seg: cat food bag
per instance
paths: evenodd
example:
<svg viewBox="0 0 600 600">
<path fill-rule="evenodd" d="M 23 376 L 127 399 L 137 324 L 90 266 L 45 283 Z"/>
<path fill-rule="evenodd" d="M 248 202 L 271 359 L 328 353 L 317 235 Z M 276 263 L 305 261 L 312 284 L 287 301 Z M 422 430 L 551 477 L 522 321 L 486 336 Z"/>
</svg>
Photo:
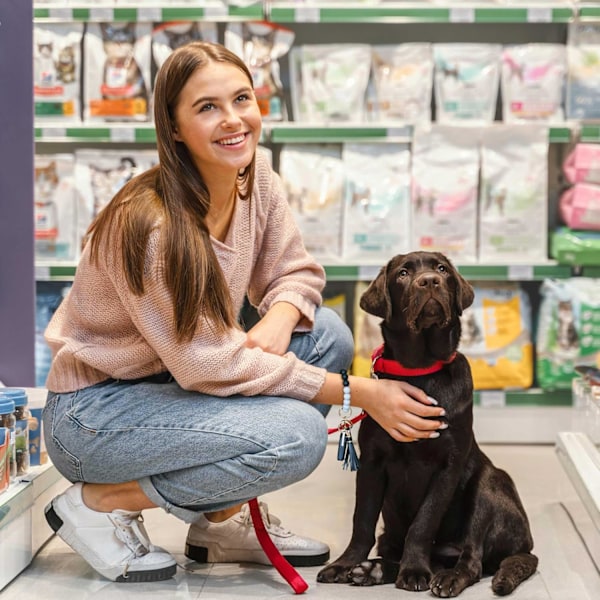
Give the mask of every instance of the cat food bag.
<svg viewBox="0 0 600 600">
<path fill-rule="evenodd" d="M 371 66 L 371 47 L 367 44 L 324 44 L 320 45 L 305 45 L 292 50 L 290 63 L 292 103 L 295 121 L 317 123 L 340 122 L 361 122 L 365 120 L 365 100 Z"/>
<path fill-rule="evenodd" d="M 172 51 L 190 42 L 197 41 L 218 42 L 218 32 L 216 23 L 207 21 L 173 21 L 175 22 L 154 23 L 152 33 L 152 56 L 155 68 L 159 69 Z"/>
<path fill-rule="evenodd" d="M 387 143 L 361 143 L 343 145 L 342 157 L 346 183 L 346 195 L 344 207 L 344 248 L 343 255 L 345 260 L 366 263 L 387 261 L 391 255 L 410 250 L 410 153 L 407 145 Z"/>
<path fill-rule="evenodd" d="M 34 159 L 34 215 L 35 225 L 34 234 L 36 259 L 45 259 L 74 260 L 78 255 L 78 239 L 77 220 L 81 209 L 74 182 L 74 158 L 72 154 L 55 154 L 51 155 L 36 155 Z"/>
<path fill-rule="evenodd" d="M 433 44 L 435 72 L 434 79 L 436 121 L 440 123 L 453 123 L 467 121 L 482 123 L 492 122 L 495 117 L 500 77 L 500 62 L 501 46 L 496 44 L 458 43 Z"/>
<path fill-rule="evenodd" d="M 575 376 L 574 365 L 596 366 L 600 354 L 600 279 L 584 277 L 574 277 L 562 280 L 546 279 L 540 289 L 541 299 L 537 332 L 536 347 L 537 374 L 539 385 L 544 389 L 570 389 Z"/>
<path fill-rule="evenodd" d="M 503 104 L 503 120 L 507 122 L 540 120 L 549 121 L 564 121 L 563 101 L 566 71 L 566 49 L 564 44 L 525 44 L 505 47 L 502 53 L 502 70 L 501 85 Z"/>
<path fill-rule="evenodd" d="M 548 151 L 548 130 L 546 126 L 522 124 L 487 127 L 482 130 L 482 154 L 479 214 L 479 261 L 484 262 L 526 262 L 545 261 L 547 257 Z"/>
<path fill-rule="evenodd" d="M 395 45 L 376 45 L 372 47 L 372 85 L 374 93 L 368 102 L 369 113 L 374 121 L 400 121 L 408 123 L 429 123 L 431 119 L 431 104 L 433 84 L 433 57 L 431 43 L 407 43 Z"/>
<path fill-rule="evenodd" d="M 582 183 L 577 183 L 562 194 L 559 200 L 559 207 L 560 215 L 564 223 L 572 229 L 600 231 L 600 186 Z"/>
<path fill-rule="evenodd" d="M 277 24 L 266 22 L 234 22 L 227 24 L 225 35 L 225 45 L 243 59 L 252 74 L 255 93 L 263 119 L 267 121 L 281 121 L 287 119 L 283 87 L 280 76 L 280 59 L 288 53 L 294 41 L 295 35 L 293 31 Z"/>
<path fill-rule="evenodd" d="M 473 377 L 474 389 L 478 390 L 495 389 L 523 389 L 531 387 L 533 380 L 533 354 L 531 309 L 528 294 L 515 282 L 493 284 L 477 283 L 473 285 L 475 294 L 473 304 L 462 312 L 461 319 L 461 336 L 459 350 L 467 357 Z"/>
<path fill-rule="evenodd" d="M 381 318 L 370 314 L 364 311 L 360 306 L 360 298 L 367 288 L 369 284 L 368 282 L 358 281 L 355 286 L 354 322 L 353 327 L 355 346 L 352 367 L 352 374 L 358 376 L 367 377 L 371 377 L 372 357 L 373 352 L 383 343 L 383 337 L 381 331 Z"/>
<path fill-rule="evenodd" d="M 413 143 L 411 207 L 412 248 L 422 250 L 443 252 L 453 261 L 476 262 L 477 221 L 477 205 L 479 170 L 479 142 L 480 132 L 478 128 L 431 124 L 431 128 L 415 127 Z"/>
<path fill-rule="evenodd" d="M 150 150 L 146 151 L 136 150 L 101 150 L 82 149 L 75 152 L 75 176 L 77 188 L 84 199 L 89 216 L 88 223 L 81 223 L 86 229 L 93 218 L 111 201 L 114 196 L 129 180 L 158 163 L 158 158 L 156 152 Z"/>
<path fill-rule="evenodd" d="M 580 143 L 575 144 L 575 145 L 568 155 L 563 164 L 563 172 L 566 178 L 569 183 L 583 183 L 600 184 L 600 144 L 588 143 Z"/>
<path fill-rule="evenodd" d="M 83 24 L 72 23 L 68 24 L 36 24 L 33 34 L 34 116 L 36 120 L 66 123 L 81 121 L 80 95 L 81 83 L 80 79 L 81 67 L 81 43 L 83 32 Z"/>
<path fill-rule="evenodd" d="M 290 205 L 303 237 L 306 248 L 318 260 L 326 263 L 339 262 L 342 250 L 342 206 L 344 190 L 344 172 L 341 156 L 341 147 L 334 145 L 294 145 L 284 145 L 281 151 L 279 170 Z"/>
<path fill-rule="evenodd" d="M 600 118 L 600 24 L 592 23 L 576 22 L 568 25 L 567 53 L 567 93 L 566 110 L 568 119 L 575 119 L 584 120 Z"/>
<path fill-rule="evenodd" d="M 146 121 L 150 119 L 150 110 L 151 24 L 130 22 L 102 22 L 88 24 L 84 40 L 84 120 L 89 121 Z"/>
</svg>

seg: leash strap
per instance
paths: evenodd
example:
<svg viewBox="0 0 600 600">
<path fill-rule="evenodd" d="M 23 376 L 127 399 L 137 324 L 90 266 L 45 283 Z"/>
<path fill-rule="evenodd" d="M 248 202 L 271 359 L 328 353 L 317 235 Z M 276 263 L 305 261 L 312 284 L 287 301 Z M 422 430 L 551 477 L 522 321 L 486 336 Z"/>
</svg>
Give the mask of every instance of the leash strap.
<svg viewBox="0 0 600 600">
<path fill-rule="evenodd" d="M 249 502 L 250 513 L 257 537 L 260 544 L 265 553 L 272 564 L 293 589 L 295 594 L 303 594 L 309 587 L 307 583 L 287 560 L 283 556 L 272 541 L 268 532 L 264 524 L 257 499 L 253 498 Z"/>
</svg>

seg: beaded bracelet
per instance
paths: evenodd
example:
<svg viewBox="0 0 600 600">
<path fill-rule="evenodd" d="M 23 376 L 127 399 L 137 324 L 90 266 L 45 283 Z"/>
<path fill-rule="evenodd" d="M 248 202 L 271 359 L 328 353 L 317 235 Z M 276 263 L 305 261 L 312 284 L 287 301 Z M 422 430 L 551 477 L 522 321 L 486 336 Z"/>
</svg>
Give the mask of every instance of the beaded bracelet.
<svg viewBox="0 0 600 600">
<path fill-rule="evenodd" d="M 343 389 L 343 394 L 342 411 L 347 414 L 350 410 L 351 393 L 348 375 L 346 370 L 342 369 L 340 373 L 342 379 Z"/>
</svg>

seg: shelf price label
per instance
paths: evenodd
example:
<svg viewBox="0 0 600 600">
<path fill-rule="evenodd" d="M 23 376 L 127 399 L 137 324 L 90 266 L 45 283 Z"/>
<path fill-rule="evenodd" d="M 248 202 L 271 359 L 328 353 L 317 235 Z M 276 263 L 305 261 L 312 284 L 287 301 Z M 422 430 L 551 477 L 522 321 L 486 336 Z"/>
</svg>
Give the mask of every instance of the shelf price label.
<svg viewBox="0 0 600 600">
<path fill-rule="evenodd" d="M 510 280 L 521 280 L 526 281 L 533 280 L 534 276 L 534 267 L 530 265 L 509 265 L 508 268 L 507 278 Z"/>
<path fill-rule="evenodd" d="M 53 19 L 69 21 L 73 19 L 72 10 L 68 8 L 56 7 L 50 7 L 48 10 L 49 17 Z"/>
<path fill-rule="evenodd" d="M 532 7 L 528 8 L 527 13 L 527 21 L 531 23 L 547 23 L 552 22 L 553 15 L 551 7 L 539 6 L 541 7 Z"/>
<path fill-rule="evenodd" d="M 138 7 L 137 12 L 138 20 L 141 21 L 156 22 L 162 20 L 162 8 L 158 7 Z"/>
<path fill-rule="evenodd" d="M 473 23 L 475 20 L 475 9 L 471 7 L 451 7 L 449 13 L 449 21 L 453 23 Z"/>
<path fill-rule="evenodd" d="M 67 133 L 66 128 L 60 127 L 43 127 L 41 130 L 41 136 L 43 140 L 50 139 L 62 139 L 67 137 Z"/>
<path fill-rule="evenodd" d="M 320 22 L 320 9 L 315 6 L 303 6 L 295 8 L 295 22 Z"/>
<path fill-rule="evenodd" d="M 91 7 L 89 12 L 90 16 L 90 20 L 94 21 L 103 22 L 108 22 L 113 20 L 113 12 L 112 8 L 106 7 Z"/>
<path fill-rule="evenodd" d="M 504 391 L 500 390 L 481 390 L 480 393 L 480 403 L 481 407 L 486 408 L 502 408 L 506 406 L 506 395 Z"/>
<path fill-rule="evenodd" d="M 110 130 L 110 137 L 111 141 L 116 142 L 135 142 L 136 137 L 135 134 L 135 129 L 131 127 L 115 127 Z"/>
</svg>

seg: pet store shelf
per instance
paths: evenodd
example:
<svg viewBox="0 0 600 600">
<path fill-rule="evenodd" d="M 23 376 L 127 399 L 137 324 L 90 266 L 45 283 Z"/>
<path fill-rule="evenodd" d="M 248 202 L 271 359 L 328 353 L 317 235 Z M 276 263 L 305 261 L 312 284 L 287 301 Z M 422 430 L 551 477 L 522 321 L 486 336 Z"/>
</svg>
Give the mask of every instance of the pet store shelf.
<svg viewBox="0 0 600 600">
<path fill-rule="evenodd" d="M 474 392 L 474 405 L 483 408 L 526 407 L 572 407 L 572 389 L 544 390 L 540 388 L 531 388 L 523 390 L 483 390 Z"/>
<path fill-rule="evenodd" d="M 299 23 L 303 22 L 324 23 L 406 22 L 457 23 L 565 23 L 571 21 L 576 15 L 576 9 L 565 2 L 533 3 L 526 7 L 514 5 L 495 6 L 485 5 L 477 2 L 453 3 L 452 7 L 424 6 L 422 2 L 412 4 L 388 2 L 378 5 L 366 5 L 356 2 L 347 2 L 342 6 L 320 4 L 317 6 L 310 3 L 300 6 L 293 2 L 276 2 L 271 6 L 268 16 L 270 21 L 278 23 Z"/>
<path fill-rule="evenodd" d="M 201 6 L 161 7 L 157 5 L 141 6 L 145 3 L 139 1 L 140 7 L 85 6 L 83 2 L 67 8 L 57 1 L 56 5 L 34 6 L 33 16 L 36 21 L 84 21 L 89 22 L 108 21 L 141 22 L 171 21 L 184 19 L 212 21 L 247 20 L 259 20 L 264 18 L 264 10 L 261 2 L 247 6 L 239 6 L 229 5 L 218 0 L 208 0 Z"/>
<path fill-rule="evenodd" d="M 66 141 L 79 142 L 113 142 L 136 143 L 152 143 L 156 141 L 156 134 L 153 125 L 149 124 L 140 125 L 122 124 L 102 124 L 102 126 L 81 124 L 70 126 L 60 126 L 50 125 L 41 127 L 38 122 L 34 130 L 35 140 L 46 142 L 62 142 Z"/>
</svg>

